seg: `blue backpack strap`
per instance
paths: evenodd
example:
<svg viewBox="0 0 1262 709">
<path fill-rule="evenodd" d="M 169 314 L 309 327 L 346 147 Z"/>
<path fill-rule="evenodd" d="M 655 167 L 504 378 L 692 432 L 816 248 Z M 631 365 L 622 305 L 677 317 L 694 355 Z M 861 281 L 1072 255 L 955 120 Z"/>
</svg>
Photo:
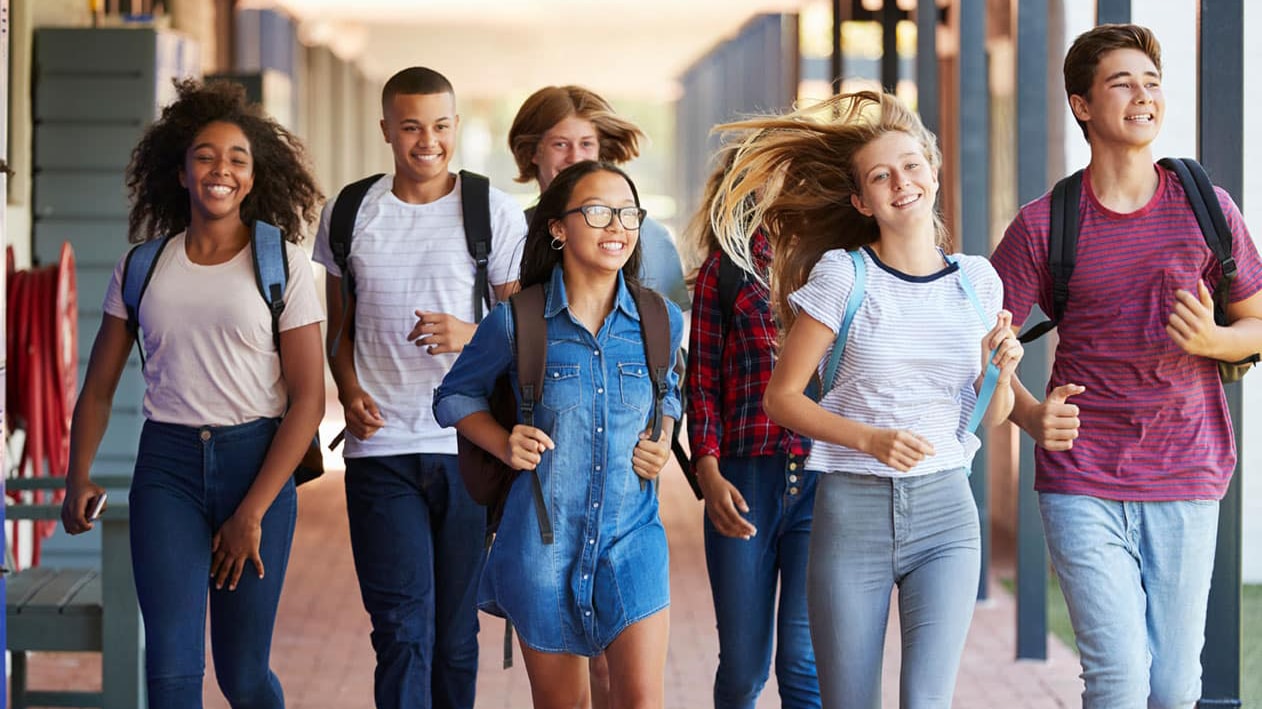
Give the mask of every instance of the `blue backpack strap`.
<svg viewBox="0 0 1262 709">
<path fill-rule="evenodd" d="M 267 305 L 271 316 L 273 341 L 278 353 L 280 349 L 280 317 L 285 307 L 284 295 L 289 275 L 284 241 L 279 228 L 258 219 L 254 224 L 252 230 L 251 247 L 256 281 L 260 294 Z"/>
<path fill-rule="evenodd" d="M 836 372 L 839 366 L 844 351 L 849 329 L 857 312 L 861 306 L 866 289 L 866 264 L 860 251 L 857 249 L 849 252 L 855 268 L 855 280 L 847 302 L 845 311 L 822 382 L 819 399 L 822 399 L 832 388 Z"/>
<path fill-rule="evenodd" d="M 982 419 L 996 390 L 999 373 L 998 367 L 989 361 L 996 353 L 992 351 L 989 358 L 981 387 L 978 393 L 976 404 L 966 428 L 969 433 L 975 432 L 980 425 Z M 986 331 L 990 329 L 988 318 L 974 287 L 966 272 L 953 256 L 947 255 L 946 259 L 948 263 L 957 265 L 960 286 L 973 307 Z"/>
<path fill-rule="evenodd" d="M 127 329 L 136 340 L 142 367 L 145 362 L 145 354 L 143 344 L 139 336 L 139 311 L 140 303 L 152 277 L 154 267 L 171 237 L 167 236 L 159 239 L 151 239 L 132 248 L 124 262 L 121 293 L 127 316 Z"/>
</svg>

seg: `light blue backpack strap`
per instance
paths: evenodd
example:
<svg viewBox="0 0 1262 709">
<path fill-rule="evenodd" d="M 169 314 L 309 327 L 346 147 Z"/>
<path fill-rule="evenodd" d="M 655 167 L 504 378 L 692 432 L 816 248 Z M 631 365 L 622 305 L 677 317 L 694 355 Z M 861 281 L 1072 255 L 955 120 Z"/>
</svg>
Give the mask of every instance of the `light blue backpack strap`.
<svg viewBox="0 0 1262 709">
<path fill-rule="evenodd" d="M 128 330 L 136 340 L 143 368 L 145 360 L 144 348 L 139 335 L 139 309 L 141 300 L 152 276 L 153 270 L 161 253 L 172 237 L 168 236 L 158 239 L 151 239 L 132 248 L 125 261 L 122 275 L 121 294 L 126 313 Z"/>
<path fill-rule="evenodd" d="M 991 362 L 995 353 L 992 349 L 988 359 L 985 375 L 980 389 L 978 393 L 976 404 L 966 428 L 969 433 L 974 433 L 978 428 L 996 390 L 999 373 L 998 367 Z M 989 319 L 971 282 L 965 270 L 954 257 L 947 255 L 946 260 L 952 264 L 958 264 L 959 284 L 976 312 L 983 326 L 984 330 L 989 331 L 990 327 Z"/>
<path fill-rule="evenodd" d="M 273 340 L 278 352 L 280 341 L 280 317 L 285 307 L 284 295 L 289 273 L 284 241 L 279 228 L 260 220 L 253 224 L 251 246 L 257 286 L 271 314 Z"/>
<path fill-rule="evenodd" d="M 854 318 L 862 303 L 866 288 L 866 264 L 860 250 L 852 250 L 849 254 L 854 264 L 855 274 L 854 283 L 846 305 L 844 314 L 823 379 L 823 384 L 820 396 L 821 400 L 832 388 L 835 376 L 845 349 L 846 339 Z"/>
</svg>

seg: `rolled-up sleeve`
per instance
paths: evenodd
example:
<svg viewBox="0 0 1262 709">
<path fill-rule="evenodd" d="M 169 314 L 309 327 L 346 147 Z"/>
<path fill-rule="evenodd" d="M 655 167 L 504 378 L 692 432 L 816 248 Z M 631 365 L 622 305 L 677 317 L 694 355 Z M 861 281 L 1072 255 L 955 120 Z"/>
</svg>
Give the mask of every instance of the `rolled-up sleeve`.
<svg viewBox="0 0 1262 709">
<path fill-rule="evenodd" d="M 511 310 L 509 303 L 499 303 L 479 325 L 472 339 L 464 348 L 451 369 L 434 392 L 433 411 L 436 420 L 442 427 L 452 427 L 467 416 L 480 411 L 489 411 L 489 397 L 497 379 L 508 370 L 512 363 L 514 350 Z"/>
</svg>

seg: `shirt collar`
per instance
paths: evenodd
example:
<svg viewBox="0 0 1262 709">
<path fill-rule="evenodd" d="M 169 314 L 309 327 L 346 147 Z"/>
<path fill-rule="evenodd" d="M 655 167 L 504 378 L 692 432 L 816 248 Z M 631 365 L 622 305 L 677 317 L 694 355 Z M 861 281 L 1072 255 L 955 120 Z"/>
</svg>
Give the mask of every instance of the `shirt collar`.
<svg viewBox="0 0 1262 709">
<path fill-rule="evenodd" d="M 553 269 L 545 307 L 545 317 L 550 318 L 555 316 L 563 309 L 568 308 L 568 296 L 565 289 L 562 267 L 558 264 Z M 617 275 L 617 292 L 615 296 L 615 308 L 621 309 L 626 315 L 639 322 L 639 314 L 621 269 Z"/>
</svg>

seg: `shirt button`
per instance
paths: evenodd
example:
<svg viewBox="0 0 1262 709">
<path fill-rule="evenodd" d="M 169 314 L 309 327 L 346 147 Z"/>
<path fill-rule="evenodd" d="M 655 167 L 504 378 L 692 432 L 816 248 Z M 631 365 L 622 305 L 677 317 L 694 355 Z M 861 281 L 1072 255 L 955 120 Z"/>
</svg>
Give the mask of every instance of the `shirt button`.
<svg viewBox="0 0 1262 709">
<path fill-rule="evenodd" d="M 585 616 L 590 617 L 591 615 L 591 611 L 585 611 Z"/>
<path fill-rule="evenodd" d="M 211 439 L 211 434 L 209 430 L 202 430 L 200 433 L 200 437 L 202 441 L 207 441 Z"/>
<path fill-rule="evenodd" d="M 597 433 L 602 433 L 603 431 L 603 427 L 599 427 L 599 425 L 596 430 Z"/>
<path fill-rule="evenodd" d="M 795 486 L 789 489 L 790 495 L 794 495 L 798 494 L 799 490 L 799 488 Z"/>
<path fill-rule="evenodd" d="M 589 545 L 594 545 L 596 539 L 592 538 L 588 541 Z"/>
<path fill-rule="evenodd" d="M 559 378 L 560 375 L 559 372 L 554 372 L 553 375 L 554 378 Z"/>
<path fill-rule="evenodd" d="M 593 502 L 593 508 L 599 508 L 600 505 L 599 502 L 595 502 L 594 504 Z"/>
<path fill-rule="evenodd" d="M 789 482 L 791 483 L 795 483 L 798 481 L 798 477 L 795 475 L 790 475 L 789 478 Z"/>
<path fill-rule="evenodd" d="M 585 574 L 582 575 L 582 579 L 586 581 L 589 577 L 589 575 L 585 573 Z"/>
<path fill-rule="evenodd" d="M 599 349 L 595 350 L 594 349 L 593 354 L 596 356 L 600 356 L 601 353 Z"/>
<path fill-rule="evenodd" d="M 602 394 L 604 393 L 604 389 L 598 387 L 597 392 L 598 394 Z"/>
<path fill-rule="evenodd" d="M 602 466 L 598 465 L 596 465 L 595 468 L 596 471 L 600 471 L 602 468 Z"/>
</svg>

